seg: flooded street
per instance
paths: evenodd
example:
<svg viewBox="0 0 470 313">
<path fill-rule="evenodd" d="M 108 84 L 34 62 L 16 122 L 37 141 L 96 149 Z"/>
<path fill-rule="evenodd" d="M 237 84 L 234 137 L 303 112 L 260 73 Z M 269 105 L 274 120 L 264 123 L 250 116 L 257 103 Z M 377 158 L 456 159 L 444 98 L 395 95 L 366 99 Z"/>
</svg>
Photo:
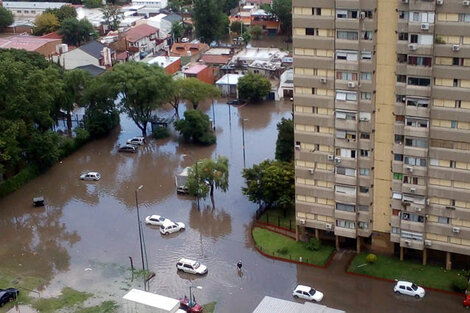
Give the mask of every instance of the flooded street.
<svg viewBox="0 0 470 313">
<path fill-rule="evenodd" d="M 137 193 L 141 217 L 157 214 L 186 224 L 186 231 L 162 237 L 157 227 L 143 226 L 149 267 L 156 275 L 150 283 L 150 291 L 172 297 L 189 296 L 190 284 L 204 287 L 194 293 L 199 304 L 217 300 L 216 310 L 223 313 L 251 312 L 265 295 L 291 300 L 291 292 L 297 283 L 310 284 L 325 293 L 324 304 L 351 312 L 453 312 L 462 310 L 459 297 L 432 292 L 423 300 L 407 299 L 393 295 L 391 283 L 359 278 L 344 273 L 347 256 L 340 252 L 328 270 L 319 269 L 270 260 L 258 254 L 252 247 L 250 225 L 257 207 L 241 194 L 243 160 L 241 119 L 245 119 L 246 167 L 273 157 L 277 134 L 276 125 L 282 117 L 290 117 L 292 102 L 282 103 L 266 103 L 241 107 L 230 107 L 223 102 L 214 105 L 217 145 L 202 147 L 185 144 L 173 134 L 171 138 L 157 141 L 152 139 L 135 154 L 117 153 L 118 145 L 141 133 L 132 122 L 121 115 L 121 127 L 106 138 L 89 143 L 14 194 L 0 200 L 0 228 L 3 239 L 0 245 L 0 266 L 16 273 L 40 277 L 46 282 L 40 297 L 56 296 L 64 286 L 94 293 L 97 297 L 88 304 L 95 304 L 107 300 L 114 300 L 121 305 L 120 312 L 130 312 L 121 298 L 130 287 L 143 288 L 142 280 L 131 280 L 129 256 L 133 257 L 136 268 L 141 268 L 136 212 L 135 190 L 140 185 L 145 186 Z M 229 190 L 225 193 L 215 191 L 215 210 L 208 199 L 201 199 L 199 211 L 195 198 L 176 195 L 174 179 L 176 173 L 200 159 L 225 155 L 229 160 Z M 201 278 L 176 272 L 175 263 L 181 257 L 196 259 L 208 266 L 209 273 Z M 77 178 L 84 171 L 99 171 L 102 177 L 99 182 L 83 182 Z M 32 208 L 31 199 L 42 194 L 46 200 L 46 208 Z M 238 276 L 235 264 L 242 259 L 244 275 Z M 212 117 L 210 104 L 201 107 Z M 161 112 L 161 116 L 171 116 L 172 110 Z"/>
</svg>

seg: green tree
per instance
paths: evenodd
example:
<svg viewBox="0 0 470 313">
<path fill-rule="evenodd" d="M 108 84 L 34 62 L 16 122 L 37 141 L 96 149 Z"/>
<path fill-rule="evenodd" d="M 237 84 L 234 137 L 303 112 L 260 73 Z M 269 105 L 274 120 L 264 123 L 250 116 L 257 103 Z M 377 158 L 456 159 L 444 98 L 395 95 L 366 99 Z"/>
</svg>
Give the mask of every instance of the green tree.
<svg viewBox="0 0 470 313">
<path fill-rule="evenodd" d="M 210 43 L 215 40 L 219 40 L 227 34 L 229 23 L 227 15 L 223 13 L 220 3 L 215 0 L 194 0 L 192 17 L 195 23 L 197 36 L 205 43 Z"/>
<path fill-rule="evenodd" d="M 56 16 L 52 13 L 44 13 L 36 17 L 35 21 L 34 34 L 37 35 L 41 35 L 55 31 L 59 29 L 60 25 L 59 21 Z"/>
<path fill-rule="evenodd" d="M 293 161 L 294 157 L 294 124 L 292 119 L 281 118 L 281 122 L 277 124 L 278 135 L 276 143 L 276 150 L 275 155 L 276 159 L 281 161 L 288 162 Z"/>
<path fill-rule="evenodd" d="M 144 63 L 130 62 L 117 65 L 110 71 L 106 72 L 104 76 L 110 89 L 113 90 L 115 95 L 120 97 L 120 105 L 122 109 L 134 122 L 142 132 L 142 136 L 147 137 L 147 127 L 152 115 L 153 111 L 169 101 L 171 95 L 172 81 L 171 76 L 165 73 L 163 69 L 157 66 L 150 66 Z"/>
<path fill-rule="evenodd" d="M 102 1 L 100 0 L 83 0 L 83 3 L 86 8 L 97 8 L 101 6 L 102 5 Z"/>
<path fill-rule="evenodd" d="M 113 5 L 106 5 L 105 7 L 101 9 L 106 26 L 107 25 L 109 25 L 110 29 L 114 31 L 118 29 L 120 23 L 123 18 L 123 13 L 121 13 L 121 11 L 120 7 Z"/>
<path fill-rule="evenodd" d="M 219 97 L 221 93 L 219 89 L 216 86 L 205 83 L 201 81 L 196 78 L 185 78 L 179 82 L 179 86 L 181 93 L 181 97 L 189 101 L 192 105 L 193 109 L 197 109 L 200 102 L 206 99 L 211 98 Z"/>
<path fill-rule="evenodd" d="M 254 40 L 259 40 L 262 34 L 263 34 L 263 30 L 262 30 L 261 26 L 257 25 L 255 25 L 250 28 L 250 33 L 252 36 Z"/>
<path fill-rule="evenodd" d="M 96 33 L 92 25 L 88 20 L 84 19 L 80 20 L 80 21 L 75 18 L 67 18 L 63 21 L 58 33 L 63 36 L 63 42 L 72 45 L 79 46 L 96 37 Z"/>
<path fill-rule="evenodd" d="M 213 206 L 214 208 L 214 190 L 219 189 L 225 192 L 228 190 L 228 183 L 229 171 L 228 167 L 229 163 L 227 157 L 219 156 L 215 162 L 213 159 L 203 159 L 199 161 L 195 165 L 190 168 L 186 184 L 189 194 L 196 196 L 205 198 L 209 194 L 211 198 Z"/>
<path fill-rule="evenodd" d="M 12 24 L 14 20 L 13 13 L 9 10 L 3 7 L 0 7 L 0 28 L 7 27 Z"/>
<path fill-rule="evenodd" d="M 250 101 L 257 102 L 261 100 L 268 95 L 271 88 L 271 84 L 267 78 L 259 74 L 252 74 L 250 73 L 240 78 L 238 82 L 238 88 L 239 98 L 244 99 L 249 99 Z"/>
<path fill-rule="evenodd" d="M 31 137 L 31 141 L 27 151 L 31 159 L 35 160 L 35 162 L 41 169 L 45 169 L 56 163 L 59 159 L 60 155 L 60 151 L 58 145 L 60 138 L 58 134 L 51 131 L 47 131 L 43 133 L 34 132 Z"/>
<path fill-rule="evenodd" d="M 273 0 L 271 12 L 277 16 L 278 17 L 281 24 L 281 28 L 284 33 L 291 35 L 292 31 L 292 0 Z"/>
<path fill-rule="evenodd" d="M 178 21 L 173 21 L 172 24 L 171 30 L 171 34 L 176 41 L 178 42 L 180 38 L 184 36 L 184 28 L 182 24 Z"/>
<path fill-rule="evenodd" d="M 230 31 L 237 34 L 238 35 L 241 33 L 239 32 L 244 32 L 246 31 L 246 27 L 240 22 L 239 21 L 235 21 L 230 24 Z"/>
<path fill-rule="evenodd" d="M 175 129 L 180 132 L 186 142 L 192 142 L 197 144 L 208 145 L 215 144 L 216 138 L 211 127 L 211 123 L 209 117 L 201 111 L 197 110 L 187 110 L 184 114 L 184 119 L 179 120 L 175 122 Z"/>
<path fill-rule="evenodd" d="M 43 12 L 46 13 L 51 13 L 55 15 L 60 23 L 67 18 L 76 18 L 77 16 L 76 8 L 70 5 L 63 5 L 63 6 L 57 9 L 47 9 Z"/>
<path fill-rule="evenodd" d="M 246 187 L 242 187 L 242 193 L 248 197 L 250 201 L 257 203 L 259 205 L 264 205 L 270 207 L 282 200 L 284 202 L 288 199 L 293 202 L 295 190 L 294 177 L 294 167 L 292 163 L 279 161 L 267 160 L 250 168 L 243 169 L 242 175 L 245 179 Z"/>
<path fill-rule="evenodd" d="M 180 12 L 183 4 L 181 0 L 170 0 L 168 5 L 171 11 L 176 12 Z"/>
<path fill-rule="evenodd" d="M 246 45 L 251 41 L 252 37 L 250 33 L 248 32 L 244 32 L 242 35 L 243 40 Z"/>
<path fill-rule="evenodd" d="M 182 99 L 182 89 L 181 85 L 184 79 L 177 79 L 175 80 L 171 80 L 173 85 L 171 89 L 171 93 L 169 101 L 170 105 L 175 109 L 175 114 L 179 119 L 179 105 Z"/>
<path fill-rule="evenodd" d="M 87 87 L 84 96 L 82 99 L 82 103 L 86 108 L 86 112 L 84 118 L 85 129 L 89 132 L 91 138 L 97 138 L 106 135 L 119 124 L 119 113 L 115 106 L 114 99 L 114 94 L 103 77 L 96 77 Z"/>
<path fill-rule="evenodd" d="M 239 0 L 223 0 L 222 3 L 222 9 L 226 14 L 230 15 L 232 9 L 236 8 L 239 4 Z"/>
</svg>

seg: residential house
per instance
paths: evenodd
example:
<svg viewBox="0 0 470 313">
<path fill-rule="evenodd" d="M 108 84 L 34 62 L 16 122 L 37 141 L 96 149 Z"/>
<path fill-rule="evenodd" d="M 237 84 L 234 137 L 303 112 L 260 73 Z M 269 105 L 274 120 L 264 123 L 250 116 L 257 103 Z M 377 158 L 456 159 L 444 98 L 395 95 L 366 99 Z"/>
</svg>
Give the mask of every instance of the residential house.
<svg viewBox="0 0 470 313">
<path fill-rule="evenodd" d="M 220 90 L 223 96 L 233 97 L 238 98 L 238 80 L 245 75 L 242 74 L 226 74 L 215 83 L 216 85 Z"/>
<path fill-rule="evenodd" d="M 19 49 L 29 51 L 37 52 L 43 55 L 48 58 L 57 53 L 56 52 L 57 46 L 59 46 L 63 43 L 61 39 L 54 39 L 44 38 L 28 35 L 17 35 L 4 38 L 0 38 L 0 49 Z"/>
<path fill-rule="evenodd" d="M 293 81 L 293 77 L 294 73 L 293 69 L 289 69 L 280 75 L 280 82 L 278 92 L 278 97 L 281 98 L 293 98 L 294 86 Z"/>
<path fill-rule="evenodd" d="M 214 78 L 213 71 L 212 67 L 207 66 L 207 65 L 200 64 L 196 64 L 183 71 L 183 75 L 184 74 L 186 78 L 196 78 L 201 81 L 209 84 L 213 84 L 214 82 Z"/>
<path fill-rule="evenodd" d="M 214 77 L 219 78 L 220 67 L 227 64 L 233 56 L 233 48 L 212 48 L 205 52 L 201 57 L 200 61 L 209 66 L 213 67 L 214 71 Z"/>
<path fill-rule="evenodd" d="M 137 61 L 144 57 L 148 54 L 152 54 L 164 47 L 164 41 L 159 38 L 159 29 L 146 24 L 142 24 L 134 27 L 123 33 L 123 35 L 126 39 L 128 44 L 128 50 L 131 58 Z"/>
<path fill-rule="evenodd" d="M 162 56 L 158 56 L 148 61 L 148 64 L 155 64 L 163 68 L 167 74 L 172 75 L 181 70 L 181 57 Z"/>
<path fill-rule="evenodd" d="M 12 1 L 4 1 L 2 4 L 4 8 L 8 9 L 12 12 L 15 18 L 20 18 L 25 19 L 34 20 L 36 16 L 41 15 L 45 10 L 50 9 L 57 9 L 65 5 L 70 5 L 69 3 L 61 2 L 34 2 Z"/>
<path fill-rule="evenodd" d="M 200 55 L 206 51 L 209 50 L 209 46 L 207 44 L 201 43 L 174 43 L 172 47 L 171 48 L 171 54 L 175 56 L 191 56 Z"/>
<path fill-rule="evenodd" d="M 132 5 L 135 6 L 142 6 L 141 8 L 137 9 L 137 11 L 138 15 L 142 15 L 147 17 L 147 18 L 158 14 L 162 12 L 160 11 L 168 6 L 168 0 L 132 0 Z"/>
<path fill-rule="evenodd" d="M 73 69 L 81 66 L 92 65 L 105 69 L 107 67 L 111 67 L 114 63 L 116 59 L 116 52 L 97 41 L 91 41 L 84 45 L 72 50 L 62 54 L 55 58 L 55 60 L 58 58 L 61 65 L 66 69 Z"/>
<path fill-rule="evenodd" d="M 282 65 L 282 59 L 288 55 L 288 53 L 276 48 L 247 48 L 234 55 L 234 56 L 229 63 L 220 69 L 225 73 L 246 73 L 248 72 L 257 74 L 261 74 L 269 78 L 279 78 L 282 73 L 285 69 Z"/>
<path fill-rule="evenodd" d="M 251 12 L 250 22 L 250 26 L 254 26 L 256 25 L 260 26 L 263 30 L 265 34 L 269 36 L 273 36 L 277 34 L 280 30 L 280 22 L 278 18 L 273 14 L 260 9 Z"/>
</svg>

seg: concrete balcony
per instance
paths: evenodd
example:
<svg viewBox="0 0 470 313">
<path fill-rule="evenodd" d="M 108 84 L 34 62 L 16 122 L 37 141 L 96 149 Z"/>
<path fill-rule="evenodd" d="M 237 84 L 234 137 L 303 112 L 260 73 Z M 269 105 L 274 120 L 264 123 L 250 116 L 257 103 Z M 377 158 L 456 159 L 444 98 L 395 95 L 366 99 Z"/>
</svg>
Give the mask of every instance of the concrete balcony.
<svg viewBox="0 0 470 313">
<path fill-rule="evenodd" d="M 417 185 L 407 184 L 403 183 L 402 187 L 402 191 L 403 193 L 420 195 L 425 196 L 426 196 L 426 186 L 424 185 Z"/>
<path fill-rule="evenodd" d="M 357 237 L 356 230 L 354 229 L 345 228 L 339 227 L 335 227 L 334 232 L 336 236 L 340 236 L 350 238 L 355 238 Z"/>
<path fill-rule="evenodd" d="M 429 128 L 419 127 L 404 126 L 404 131 L 402 134 L 406 135 L 404 136 L 422 137 L 427 138 L 429 134 Z"/>
<path fill-rule="evenodd" d="M 418 250 L 423 250 L 424 246 L 424 241 L 420 241 L 402 238 L 400 238 L 400 247 L 403 247 Z"/>
</svg>

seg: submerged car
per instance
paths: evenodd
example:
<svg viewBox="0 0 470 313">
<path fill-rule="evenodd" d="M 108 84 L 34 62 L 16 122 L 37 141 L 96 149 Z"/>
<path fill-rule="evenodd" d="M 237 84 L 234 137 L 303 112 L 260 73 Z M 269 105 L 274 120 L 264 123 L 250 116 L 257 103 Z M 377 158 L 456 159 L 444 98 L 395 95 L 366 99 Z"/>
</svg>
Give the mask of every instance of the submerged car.
<svg viewBox="0 0 470 313">
<path fill-rule="evenodd" d="M 119 148 L 119 152 L 136 153 L 137 151 L 137 147 L 133 145 L 124 145 Z"/>
<path fill-rule="evenodd" d="M 238 105 L 245 104 L 246 102 L 246 101 L 238 99 L 234 99 L 232 100 L 227 102 L 227 104 L 234 105 Z"/>
<path fill-rule="evenodd" d="M 145 219 L 145 223 L 151 225 L 157 226 L 161 226 L 167 219 L 159 215 L 150 215 L 152 216 L 147 216 Z"/>
<path fill-rule="evenodd" d="M 197 303 L 196 302 L 194 298 L 193 297 L 193 301 L 189 301 L 191 300 L 185 296 L 184 298 L 179 299 L 180 303 L 180 309 L 181 309 L 186 312 L 191 313 L 202 313 L 203 311 L 203 307 Z"/>
<path fill-rule="evenodd" d="M 127 144 L 136 145 L 144 145 L 145 143 L 145 138 L 143 137 L 136 137 L 132 138 L 128 140 L 127 139 Z"/>
<path fill-rule="evenodd" d="M 183 230 L 185 229 L 185 224 L 180 222 L 175 223 L 167 219 L 168 220 L 164 221 L 160 228 L 160 232 L 165 235 Z"/>
<path fill-rule="evenodd" d="M 207 273 L 208 271 L 207 267 L 204 265 L 196 261 L 188 259 L 182 258 L 177 262 L 176 267 L 177 269 L 191 274 L 198 274 L 202 275 Z"/>
<path fill-rule="evenodd" d="M 100 180 L 101 176 L 100 173 L 96 172 L 89 172 L 82 174 L 80 177 L 81 180 L 93 181 L 97 181 Z"/>
<path fill-rule="evenodd" d="M 0 289 L 0 307 L 1 307 L 7 303 L 16 299 L 19 293 L 19 291 L 15 288 L 9 288 L 7 289 Z"/>
<path fill-rule="evenodd" d="M 294 298 L 299 298 L 307 300 L 316 302 L 320 302 L 323 298 L 324 297 L 323 293 L 311 287 L 303 285 L 299 285 L 294 289 L 293 294 Z"/>
<path fill-rule="evenodd" d="M 397 294 L 401 294 L 406 295 L 413 296 L 417 298 L 423 298 L 425 295 L 425 290 L 421 287 L 418 286 L 411 282 L 403 281 L 397 281 L 396 285 L 394 287 L 394 292 Z"/>
</svg>

